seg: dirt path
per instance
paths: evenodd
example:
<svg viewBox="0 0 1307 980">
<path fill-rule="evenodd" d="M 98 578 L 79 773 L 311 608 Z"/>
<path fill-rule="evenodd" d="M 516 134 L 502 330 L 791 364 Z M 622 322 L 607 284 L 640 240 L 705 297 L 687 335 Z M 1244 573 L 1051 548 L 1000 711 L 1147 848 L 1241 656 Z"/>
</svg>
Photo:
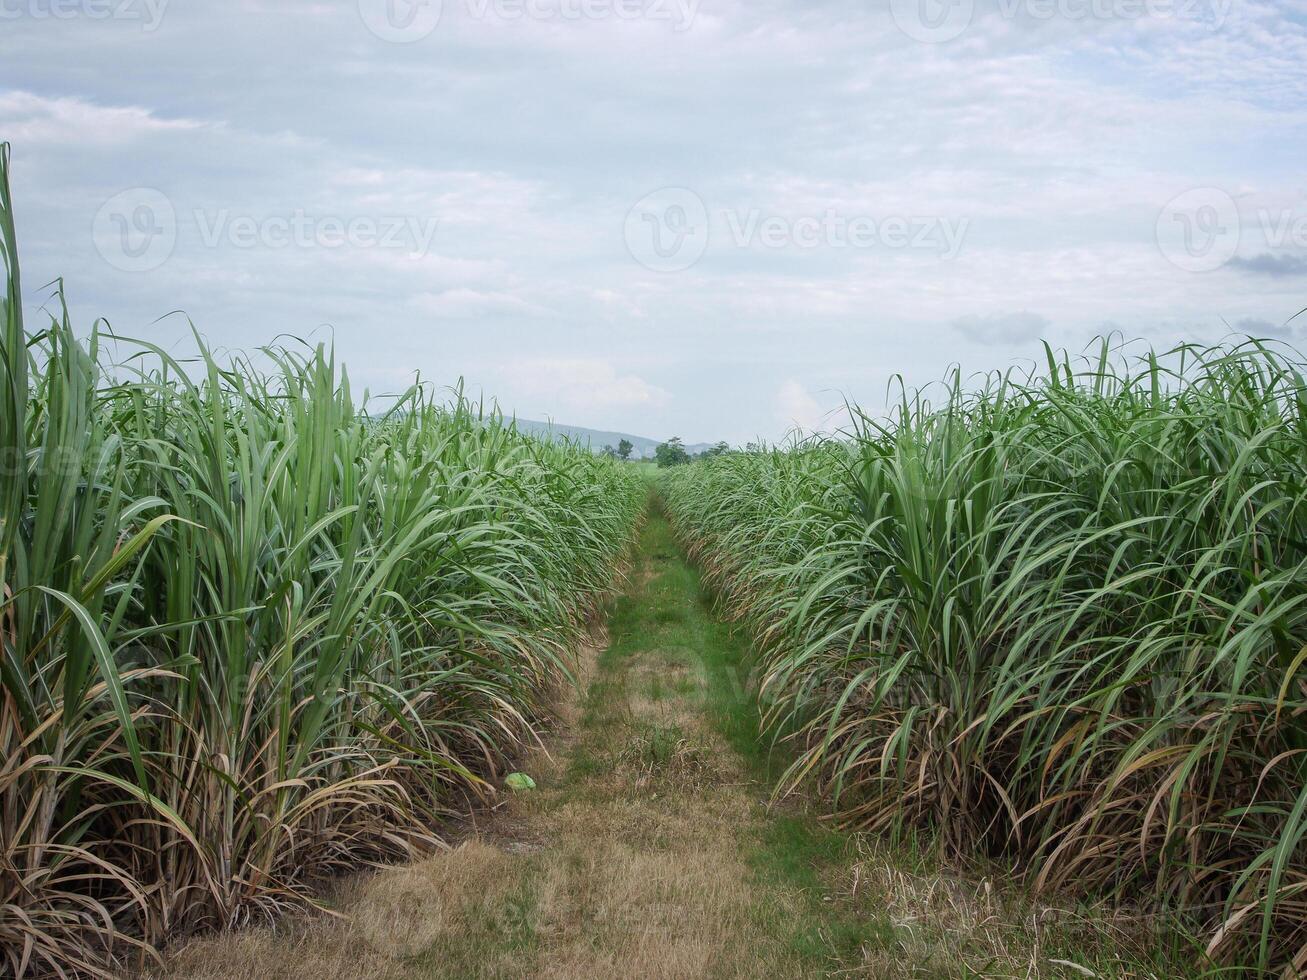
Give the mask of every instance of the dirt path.
<svg viewBox="0 0 1307 980">
<path fill-rule="evenodd" d="M 523 768 L 538 781 L 537 790 L 511 796 L 450 853 L 360 879 L 336 901 L 342 917 L 303 919 L 197 943 L 176 956 L 169 975 L 193 980 L 395 978 L 767 978 L 841 976 L 1147 976 L 1116 958 L 1117 930 L 1108 923 L 1084 928 L 1084 910 L 1036 907 L 989 879 L 963 878 L 941 871 L 909 846 L 887 851 L 830 831 L 804 812 L 768 807 L 768 750 L 758 739 L 755 708 L 741 681 L 747 646 L 711 613 L 663 518 L 654 512 L 642 532 L 629 586 L 613 610 L 610 643 L 584 658 L 582 691 L 565 707 L 561 731 Z M 1095 971 L 1078 965 L 1092 950 Z"/>
<path fill-rule="evenodd" d="M 584 669 L 585 696 L 573 705 L 563 734 L 527 765 L 539 789 L 514 796 L 465 842 L 449 853 L 366 879 L 342 903 L 343 921 L 299 922 L 198 944 L 179 955 L 174 975 L 201 978 L 487 977 L 606 978 L 622 975 L 655 978 L 814 976 L 823 972 L 822 936 L 795 934 L 816 898 L 766 867 L 767 792 L 746 774 L 747 764 L 722 735 L 732 720 L 720 703 L 722 665 L 704 656 L 708 645 L 718 654 L 726 632 L 703 607 L 695 575 L 684 565 L 663 519 L 655 514 L 644 528 L 628 591 L 618 601 L 606 650 L 592 652 Z"/>
</svg>

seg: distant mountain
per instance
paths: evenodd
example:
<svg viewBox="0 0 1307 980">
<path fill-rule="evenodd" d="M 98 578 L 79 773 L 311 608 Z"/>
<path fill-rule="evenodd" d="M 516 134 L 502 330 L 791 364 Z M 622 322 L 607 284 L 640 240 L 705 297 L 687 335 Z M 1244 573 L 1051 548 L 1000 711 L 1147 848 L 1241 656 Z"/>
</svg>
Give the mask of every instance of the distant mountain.
<svg viewBox="0 0 1307 980">
<path fill-rule="evenodd" d="M 631 458 L 653 458 L 656 446 L 667 440 L 649 438 L 621 432 L 598 430 L 561 424 L 518 419 L 517 424 L 519 431 L 544 439 L 565 440 L 588 446 L 596 453 L 611 445 L 615 450 L 622 439 L 628 439 L 634 447 Z M 699 453 L 713 445 L 709 443 L 685 444 L 686 451 L 692 454 Z"/>
</svg>

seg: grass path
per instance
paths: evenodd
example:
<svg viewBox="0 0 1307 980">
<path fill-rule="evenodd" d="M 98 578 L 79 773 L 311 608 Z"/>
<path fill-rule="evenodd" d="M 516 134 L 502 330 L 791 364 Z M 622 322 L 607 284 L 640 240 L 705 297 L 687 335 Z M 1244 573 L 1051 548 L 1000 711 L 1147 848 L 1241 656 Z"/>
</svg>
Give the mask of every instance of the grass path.
<svg viewBox="0 0 1307 980">
<path fill-rule="evenodd" d="M 581 696 L 565 707 L 562 730 L 524 767 L 538 782 L 538 790 L 513 796 L 449 853 L 360 880 L 338 899 L 342 918 L 305 920 L 195 944 L 177 957 L 171 974 L 202 980 L 273 976 L 289 978 L 694 978 L 1084 975 L 1065 971 L 1040 943 L 1077 938 L 1025 926 L 1025 907 L 1006 905 L 1001 891 L 930 873 L 912 853 L 868 853 L 798 809 L 768 806 L 769 761 L 743 681 L 746 644 L 714 615 L 662 516 L 654 511 L 641 534 L 629 585 L 611 613 L 608 644 L 585 658 Z"/>
</svg>

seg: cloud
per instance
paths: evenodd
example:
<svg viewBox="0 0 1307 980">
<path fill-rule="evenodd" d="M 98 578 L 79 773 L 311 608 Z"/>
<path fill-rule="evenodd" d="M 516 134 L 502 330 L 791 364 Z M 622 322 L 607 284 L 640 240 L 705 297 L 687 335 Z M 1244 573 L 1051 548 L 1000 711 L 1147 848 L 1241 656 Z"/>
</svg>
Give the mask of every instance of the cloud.
<svg viewBox="0 0 1307 980">
<path fill-rule="evenodd" d="M 1051 325 L 1051 321 L 1044 316 L 1026 311 L 1011 313 L 997 313 L 985 315 L 971 314 L 953 320 L 953 326 L 973 341 L 985 343 L 1019 343 L 1041 337 Z"/>
<path fill-rule="evenodd" d="M 479 225 L 525 221 L 540 205 L 544 191 L 537 182 L 503 174 L 464 170 L 444 170 L 408 167 L 391 169 L 372 167 L 346 167 L 327 175 L 329 185 L 372 213 L 399 214 L 426 214 L 437 216 L 445 223 Z"/>
<path fill-rule="evenodd" d="M 520 314 L 535 316 L 549 314 L 548 310 L 533 304 L 511 293 L 482 291 L 465 288 L 452 288 L 439 293 L 421 293 L 413 297 L 411 306 L 424 315 L 442 318 L 466 318 L 489 315 Z"/>
<path fill-rule="evenodd" d="M 1237 257 L 1230 259 L 1229 266 L 1267 275 L 1273 278 L 1282 278 L 1307 275 L 1307 257 L 1288 254 L 1263 253 L 1250 258 Z"/>
<path fill-rule="evenodd" d="M 1233 328 L 1236 332 L 1259 338 L 1288 338 L 1294 336 L 1295 331 L 1292 326 L 1286 323 L 1277 323 L 1267 319 L 1251 317 L 1245 317 L 1238 320 L 1233 324 Z"/>
<path fill-rule="evenodd" d="M 147 108 L 136 106 L 103 106 L 75 97 L 48 98 L 21 90 L 0 91 L 0 128 L 6 139 L 21 147 L 49 144 L 66 144 L 71 146 L 123 144 L 145 136 L 190 132 L 201 128 L 206 124 L 192 119 L 163 119 Z"/>
<path fill-rule="evenodd" d="M 824 431 L 828 422 L 827 415 L 815 397 L 798 381 L 790 379 L 782 383 L 776 395 L 774 417 L 779 424 L 787 430 L 797 429 L 805 433 L 812 433 Z"/>
<path fill-rule="evenodd" d="M 158 319 L 178 307 L 226 346 L 256 346 L 283 332 L 306 334 L 327 323 L 351 372 L 388 386 L 393 364 L 446 384 L 466 373 L 510 410 L 609 429 L 727 439 L 773 438 L 794 424 L 819 427 L 834 388 L 867 406 L 882 406 L 890 376 L 926 385 L 961 355 L 968 370 L 1008 365 L 1048 331 L 1077 342 L 1112 321 L 1129 337 L 1220 338 L 1229 328 L 1214 311 L 1231 308 L 1231 276 L 1186 273 L 1159 254 L 1155 222 L 1167 202 L 1192 187 L 1219 187 L 1238 201 L 1241 214 L 1302 215 L 1307 131 L 1306 0 L 1241 0 L 1218 28 L 1179 16 L 1064 16 L 1062 3 L 1050 18 L 1000 13 L 1034 6 L 978 0 L 973 25 L 954 42 L 928 46 L 903 35 L 887 5 L 855 0 L 705 0 L 686 31 L 667 21 L 469 17 L 452 1 L 433 36 L 412 45 L 385 44 L 369 32 L 353 2 L 240 0 L 235 4 L 172 4 L 155 32 L 128 21 L 16 18 L 0 24 L 0 137 L 14 140 L 14 191 L 26 282 L 66 281 L 78 324 L 98 317 L 167 348 L 190 342 L 186 318 Z M 683 274 L 654 273 L 635 262 L 624 239 L 624 221 L 638 199 L 667 185 L 691 188 L 714 214 L 810 219 L 968 220 L 965 245 L 951 261 L 926 247 L 736 247 L 716 232 L 702 261 Z M 292 215 L 439 220 L 430 249 L 204 247 L 190 217 L 198 210 L 264 219 Z M 169 195 L 181 224 L 174 258 L 153 273 L 131 276 L 106 264 L 89 232 L 98 209 L 113 194 L 145 184 Z M 1268 237 L 1230 267 L 1257 287 L 1259 315 L 1300 309 L 1306 249 L 1275 247 Z"/>
<path fill-rule="evenodd" d="M 503 393 L 511 404 L 526 407 L 531 411 L 556 416 L 563 421 L 592 420 L 609 411 L 634 408 L 661 408 L 670 402 L 672 393 L 634 374 L 623 373 L 609 360 L 598 358 L 567 358 L 538 357 L 514 360 L 501 371 L 509 389 Z"/>
</svg>

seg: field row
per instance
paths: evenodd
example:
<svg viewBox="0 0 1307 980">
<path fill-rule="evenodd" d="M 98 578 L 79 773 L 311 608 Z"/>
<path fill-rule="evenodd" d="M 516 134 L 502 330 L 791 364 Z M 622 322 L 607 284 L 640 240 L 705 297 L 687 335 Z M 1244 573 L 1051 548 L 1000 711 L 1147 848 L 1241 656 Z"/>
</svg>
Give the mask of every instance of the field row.
<svg viewBox="0 0 1307 980">
<path fill-rule="evenodd" d="M 751 625 L 759 640 L 761 698 L 771 729 L 798 746 L 787 783 L 812 782 L 851 825 L 890 832 L 925 831 L 955 857 L 995 859 L 1019 870 L 1038 888 L 1118 897 L 1156 918 L 1158 929 L 1197 938 L 1196 959 L 1259 969 L 1307 968 L 1307 392 L 1297 357 L 1254 344 L 1131 356 L 1105 346 L 1083 362 L 1049 352 L 1042 370 L 967 381 L 955 375 L 931 392 L 908 392 L 886 420 L 855 413 L 851 437 L 808 442 L 783 452 L 727 454 L 669 472 L 663 488 L 674 524 L 732 610 Z"/>
<path fill-rule="evenodd" d="M 530 736 L 585 629 L 596 598 L 608 590 L 646 493 L 632 470 L 584 451 L 536 442 L 461 397 L 446 407 L 415 387 L 381 409 L 356 401 L 344 372 L 324 349 L 262 351 L 266 371 L 243 359 L 224 364 L 207 352 L 185 365 L 149 345 L 78 337 L 62 311 L 30 332 L 23 323 L 12 206 L 0 167 L 0 256 L 6 268 L 0 359 L 0 632 L 3 636 L 3 702 L 0 719 L 0 974 L 101 973 L 148 962 L 160 944 L 199 931 L 263 920 L 305 903 L 323 877 L 370 863 L 403 859 L 436 846 L 441 818 L 488 788 Z"/>
</svg>

